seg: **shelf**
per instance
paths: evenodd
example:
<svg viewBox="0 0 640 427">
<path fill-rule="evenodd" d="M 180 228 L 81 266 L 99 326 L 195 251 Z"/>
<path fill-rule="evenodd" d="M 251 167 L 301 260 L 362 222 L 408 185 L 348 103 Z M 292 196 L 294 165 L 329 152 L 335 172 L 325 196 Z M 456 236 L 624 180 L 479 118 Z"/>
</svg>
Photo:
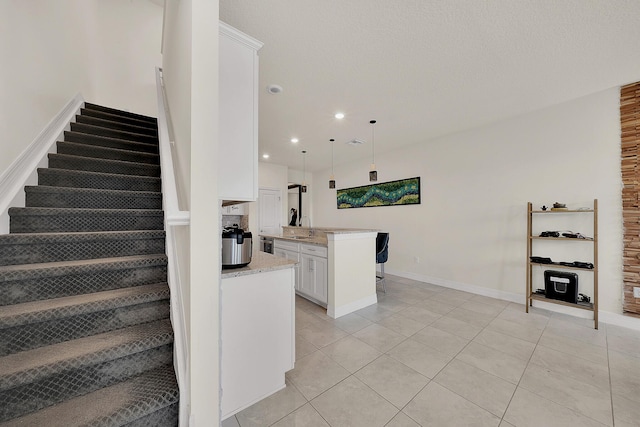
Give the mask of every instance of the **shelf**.
<svg viewBox="0 0 640 427">
<path fill-rule="evenodd" d="M 529 239 L 544 240 L 565 241 L 577 241 L 592 242 L 595 240 L 592 238 L 580 238 L 558 237 L 548 237 L 534 236 L 530 236 Z"/>
<path fill-rule="evenodd" d="M 542 301 L 554 304 L 557 304 L 570 307 L 577 308 L 589 311 L 594 311 L 593 303 L 572 303 L 554 299 L 547 298 L 543 295 L 532 293 L 529 298 L 535 300 Z"/>
<path fill-rule="evenodd" d="M 562 264 L 552 263 L 537 263 L 529 261 L 529 264 L 535 266 L 543 266 L 556 267 L 566 269 L 585 271 L 592 272 L 596 271 L 595 267 L 592 269 L 578 267 L 572 266 L 567 266 Z"/>
<path fill-rule="evenodd" d="M 585 209 L 581 210 L 579 209 L 577 210 L 559 210 L 553 211 L 549 210 L 545 211 L 539 210 L 532 210 L 531 213 L 549 214 L 568 213 L 592 213 L 595 211 L 592 209 Z"/>
</svg>

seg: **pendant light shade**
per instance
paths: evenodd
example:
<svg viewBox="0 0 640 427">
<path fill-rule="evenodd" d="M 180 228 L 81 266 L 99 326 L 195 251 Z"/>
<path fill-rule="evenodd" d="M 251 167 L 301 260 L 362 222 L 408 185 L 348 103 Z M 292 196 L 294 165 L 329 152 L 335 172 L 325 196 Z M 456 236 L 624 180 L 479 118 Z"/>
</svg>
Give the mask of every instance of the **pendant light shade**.
<svg viewBox="0 0 640 427">
<path fill-rule="evenodd" d="M 378 180 L 377 179 L 377 172 L 375 162 L 375 137 L 374 132 L 376 121 L 377 120 L 371 120 L 370 122 L 372 130 L 372 162 L 370 166 L 369 177 L 369 181 L 373 182 Z"/>
<path fill-rule="evenodd" d="M 302 150 L 303 164 L 303 177 L 302 181 L 301 190 L 302 193 L 306 193 L 307 191 L 306 178 L 306 155 L 307 151 L 306 150 Z"/>
<path fill-rule="evenodd" d="M 334 143 L 335 139 L 330 139 L 332 156 L 332 165 L 330 178 L 329 183 L 329 188 L 331 189 L 335 189 L 336 185 L 334 174 Z"/>
</svg>

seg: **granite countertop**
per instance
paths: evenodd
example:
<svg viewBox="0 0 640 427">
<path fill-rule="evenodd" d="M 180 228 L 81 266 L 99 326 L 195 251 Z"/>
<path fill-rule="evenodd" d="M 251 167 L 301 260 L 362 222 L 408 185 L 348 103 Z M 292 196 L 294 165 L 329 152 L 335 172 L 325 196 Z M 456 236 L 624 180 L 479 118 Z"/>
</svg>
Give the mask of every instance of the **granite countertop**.
<svg viewBox="0 0 640 427">
<path fill-rule="evenodd" d="M 311 244 L 318 245 L 327 246 L 327 240 L 325 237 L 319 236 L 303 237 L 285 236 L 261 234 L 261 236 L 284 240 L 299 243 Z"/>
<path fill-rule="evenodd" d="M 245 267 L 232 269 L 223 269 L 221 275 L 223 279 L 227 278 L 278 270 L 293 267 L 296 263 L 296 262 L 260 251 L 256 251 L 252 255 L 251 263 Z"/>
</svg>

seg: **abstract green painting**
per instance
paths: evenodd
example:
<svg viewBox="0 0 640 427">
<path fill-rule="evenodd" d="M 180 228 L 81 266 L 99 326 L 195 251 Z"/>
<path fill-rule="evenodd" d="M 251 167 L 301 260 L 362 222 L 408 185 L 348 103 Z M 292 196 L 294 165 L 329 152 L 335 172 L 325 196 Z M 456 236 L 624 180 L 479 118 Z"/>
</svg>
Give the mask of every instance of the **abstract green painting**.
<svg viewBox="0 0 640 427">
<path fill-rule="evenodd" d="M 397 205 L 420 204 L 420 177 L 411 178 L 383 183 L 379 183 L 363 186 L 337 190 L 337 208 L 342 209 L 366 207 L 389 206 Z"/>
</svg>

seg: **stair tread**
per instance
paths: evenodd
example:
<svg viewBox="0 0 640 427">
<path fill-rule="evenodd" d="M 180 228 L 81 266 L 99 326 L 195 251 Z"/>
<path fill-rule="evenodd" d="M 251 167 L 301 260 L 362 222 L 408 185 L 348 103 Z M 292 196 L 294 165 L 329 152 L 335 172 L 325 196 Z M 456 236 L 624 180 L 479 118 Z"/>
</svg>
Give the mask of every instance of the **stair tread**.
<svg viewBox="0 0 640 427">
<path fill-rule="evenodd" d="M 13 207 L 9 209 L 9 216 L 30 215 L 34 215 L 35 214 L 45 216 L 49 215 L 54 216 L 66 214 L 83 215 L 99 214 L 104 216 L 111 215 L 122 215 L 153 216 L 163 215 L 163 211 L 159 209 L 138 209 L 134 210 L 128 209 L 107 209 L 85 208 L 58 208 L 36 207 Z"/>
<path fill-rule="evenodd" d="M 94 131 L 98 135 L 102 134 L 98 132 L 103 132 L 113 134 L 110 136 L 117 135 L 121 139 L 134 142 L 147 141 L 153 141 L 154 144 L 158 140 L 158 136 L 154 136 L 110 128 L 88 124 L 74 122 L 71 125 L 71 130 L 82 132 L 82 128 L 87 133 L 93 134 Z"/>
<path fill-rule="evenodd" d="M 76 115 L 76 122 L 80 123 L 84 120 L 88 120 L 83 124 L 89 124 L 103 127 L 112 128 L 110 125 L 116 125 L 129 127 L 142 132 L 149 131 L 156 131 L 157 136 L 157 126 L 153 126 L 150 122 L 147 126 L 142 126 L 121 121 L 116 120 L 90 116 L 91 115 Z M 124 130 L 122 129 L 116 129 L 117 130 Z"/>
<path fill-rule="evenodd" d="M 85 102 L 85 109 L 101 111 L 102 112 L 107 112 L 111 113 L 115 115 L 121 115 L 121 116 L 138 118 L 145 121 L 151 122 L 155 122 L 158 120 L 154 117 L 140 114 L 114 108 L 110 107 L 102 106 L 97 104 Z"/>
<path fill-rule="evenodd" d="M 152 127 L 157 129 L 157 122 L 155 119 L 147 120 L 129 116 L 125 116 L 118 114 L 114 114 L 104 111 L 92 109 L 82 108 L 80 110 L 80 115 L 87 117 L 95 117 L 115 121 L 122 123 L 129 123 L 138 125 L 144 127 Z"/>
<path fill-rule="evenodd" d="M 15 233 L 0 235 L 0 245 L 5 244 L 34 244 L 68 242 L 74 242 L 104 240 L 147 239 L 151 238 L 164 239 L 166 233 L 162 230 L 136 230 L 132 231 L 107 231 L 85 232 L 65 232 L 43 233 Z"/>
<path fill-rule="evenodd" d="M 138 264 L 145 265 L 158 265 L 166 263 L 166 254 L 152 254 L 150 255 L 141 255 L 82 260 L 60 261 L 44 263 L 26 264 L 0 266 L 0 281 L 5 280 L 17 280 L 15 276 L 42 277 L 46 277 L 59 276 L 67 274 L 72 270 L 85 270 L 88 272 L 113 268 L 117 269 L 130 268 Z"/>
<path fill-rule="evenodd" d="M 170 364 L 146 372 L 130 379 L 60 403 L 31 414 L 1 423 L 1 427 L 20 426 L 37 426 L 50 425 L 54 419 L 56 424 L 68 427 L 94 425 L 123 425 L 178 401 L 179 393 L 174 370 Z"/>
<path fill-rule="evenodd" d="M 138 191 L 119 190 L 86 188 L 82 187 L 66 187 L 46 186 L 39 185 L 35 186 L 25 186 L 25 192 L 44 193 L 51 193 L 53 192 L 75 194 L 82 193 L 86 193 L 94 195 L 118 195 L 124 197 L 130 196 L 158 198 L 162 196 L 162 192 Z"/>
<path fill-rule="evenodd" d="M 157 144 L 134 141 L 113 137 L 93 134 L 77 131 L 69 131 L 64 131 L 65 141 L 68 142 L 79 142 L 77 141 L 66 141 L 66 138 L 76 136 L 80 138 L 84 137 L 88 137 L 92 139 L 102 140 L 115 142 L 132 146 L 144 149 L 152 149 L 157 150 L 158 146 Z M 138 151 L 137 149 L 132 151 Z"/>
<path fill-rule="evenodd" d="M 159 162 L 160 157 L 159 154 L 140 151 L 115 148 L 101 146 L 88 144 L 84 144 L 79 142 L 63 141 L 59 141 L 56 143 L 64 146 L 81 148 L 88 149 L 105 153 L 122 154 L 133 155 L 146 158 L 155 160 Z"/>
<path fill-rule="evenodd" d="M 144 302 L 155 301 L 169 298 L 169 290 L 166 283 L 145 285 L 91 293 L 29 302 L 5 306 L 0 313 L 0 329 L 21 325 L 41 322 L 53 319 L 58 319 L 112 308 L 138 304 Z"/>
<path fill-rule="evenodd" d="M 161 167 L 157 164 L 152 164 L 141 162 L 137 162 L 121 160 L 102 158 L 90 157 L 67 154 L 50 153 L 49 156 L 53 156 L 57 157 L 68 158 L 78 160 L 87 160 L 99 162 L 106 162 L 115 164 L 126 165 L 140 165 L 151 168 L 158 169 Z"/>
<path fill-rule="evenodd" d="M 109 178 L 130 179 L 141 179 L 155 182 L 159 182 L 162 178 L 158 177 L 135 175 L 131 175 L 108 173 L 104 172 L 77 170 L 54 168 L 39 168 L 38 172 L 52 173 L 69 174 L 88 177 L 92 176 Z"/>
<path fill-rule="evenodd" d="M 158 321 L 136 325 L 103 333 L 40 347 L 0 357 L 0 389 L 7 389 L 25 381 L 25 377 L 30 381 L 49 375 L 56 371 L 72 369 L 76 367 L 100 362 L 113 358 L 115 352 L 117 356 L 144 350 L 140 346 L 141 342 L 151 339 L 155 341 L 153 346 L 160 346 L 172 341 L 172 328 L 170 319 L 163 319 Z"/>
</svg>

